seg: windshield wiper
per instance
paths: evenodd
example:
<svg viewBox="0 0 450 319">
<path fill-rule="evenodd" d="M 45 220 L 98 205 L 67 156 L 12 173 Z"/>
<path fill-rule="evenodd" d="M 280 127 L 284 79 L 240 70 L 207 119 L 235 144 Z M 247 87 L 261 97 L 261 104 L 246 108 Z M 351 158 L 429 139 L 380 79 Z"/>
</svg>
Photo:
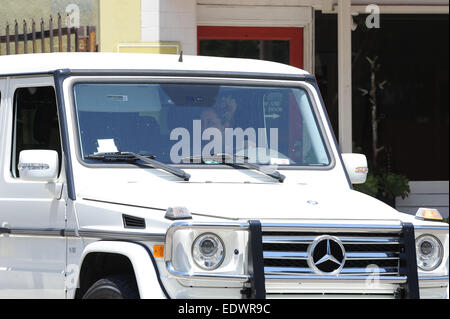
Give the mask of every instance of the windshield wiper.
<svg viewBox="0 0 450 319">
<path fill-rule="evenodd" d="M 155 160 L 155 156 L 151 155 L 144 155 L 138 154 L 131 152 L 113 152 L 111 153 L 96 153 L 89 155 L 85 156 L 86 159 L 98 160 L 109 161 L 133 161 L 140 160 L 148 164 L 154 168 L 161 169 L 185 180 L 185 181 L 189 181 L 191 176 L 183 170 L 173 167 L 161 162 Z"/>
<path fill-rule="evenodd" d="M 281 183 L 283 183 L 285 179 L 284 175 L 275 170 L 274 171 L 270 171 L 266 169 L 259 165 L 248 162 L 249 158 L 247 156 L 243 156 L 224 154 L 212 154 L 207 156 L 193 156 L 182 159 L 182 162 L 187 161 L 202 163 L 206 163 L 208 161 L 216 162 L 220 164 L 228 165 L 233 167 L 240 166 L 258 171 L 264 174 L 277 180 Z"/>
</svg>

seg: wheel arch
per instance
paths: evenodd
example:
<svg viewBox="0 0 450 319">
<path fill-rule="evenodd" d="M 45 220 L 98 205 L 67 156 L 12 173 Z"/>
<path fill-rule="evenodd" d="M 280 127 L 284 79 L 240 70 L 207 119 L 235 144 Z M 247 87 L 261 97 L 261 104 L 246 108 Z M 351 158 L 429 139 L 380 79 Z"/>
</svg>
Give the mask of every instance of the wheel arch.
<svg viewBox="0 0 450 319">
<path fill-rule="evenodd" d="M 82 255 L 77 280 L 77 288 L 73 298 L 81 298 L 90 286 L 96 281 L 109 275 L 121 274 L 125 273 L 134 276 L 139 292 L 140 298 L 149 298 L 153 299 L 166 298 L 165 294 L 159 281 L 157 269 L 150 252 L 144 245 L 130 242 L 114 241 L 98 241 L 87 245 Z"/>
</svg>

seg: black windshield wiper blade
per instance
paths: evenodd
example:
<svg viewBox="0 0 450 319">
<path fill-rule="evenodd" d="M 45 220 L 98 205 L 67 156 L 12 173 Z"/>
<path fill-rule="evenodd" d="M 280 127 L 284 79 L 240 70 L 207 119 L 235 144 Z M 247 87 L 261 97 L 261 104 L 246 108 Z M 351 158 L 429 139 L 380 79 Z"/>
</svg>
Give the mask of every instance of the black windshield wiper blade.
<svg viewBox="0 0 450 319">
<path fill-rule="evenodd" d="M 185 181 L 189 181 L 191 176 L 183 170 L 173 167 L 161 162 L 155 160 L 155 156 L 151 155 L 144 155 L 138 154 L 131 152 L 114 152 L 110 153 L 97 153 L 85 156 L 86 159 L 100 160 L 123 161 L 133 161 L 140 160 L 150 165 L 155 168 L 161 169 L 185 180 Z"/>
<path fill-rule="evenodd" d="M 213 154 L 206 156 L 193 156 L 186 158 L 182 159 L 182 161 L 188 161 L 200 163 L 205 163 L 205 161 L 214 161 L 218 163 L 233 166 L 242 166 L 247 168 L 256 170 L 264 174 L 277 180 L 281 183 L 283 183 L 286 177 L 282 174 L 275 170 L 273 171 L 269 171 L 263 167 L 259 165 L 248 162 L 249 158 L 246 156 L 232 155 L 226 154 L 220 153 L 222 154 Z"/>
<path fill-rule="evenodd" d="M 131 161 L 133 162 L 139 159 L 136 155 L 151 159 L 155 159 L 156 157 L 152 155 L 138 154 L 133 153 L 129 152 L 98 152 L 100 153 L 96 153 L 88 155 L 83 158 L 88 159 L 98 160 L 119 161 Z"/>
</svg>

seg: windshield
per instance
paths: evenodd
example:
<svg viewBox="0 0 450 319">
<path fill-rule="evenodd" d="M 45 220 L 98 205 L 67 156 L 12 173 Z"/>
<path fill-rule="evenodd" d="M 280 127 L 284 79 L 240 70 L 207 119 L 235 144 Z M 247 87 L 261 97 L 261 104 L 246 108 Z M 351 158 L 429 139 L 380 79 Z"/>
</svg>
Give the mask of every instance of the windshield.
<svg viewBox="0 0 450 319">
<path fill-rule="evenodd" d="M 87 156 L 98 153 L 131 152 L 144 155 L 152 155 L 160 162 L 168 164 L 214 164 L 210 161 L 199 161 L 203 157 L 207 157 L 213 154 L 226 154 L 235 159 L 240 157 L 251 163 L 262 165 L 293 166 L 329 166 L 330 159 L 313 113 L 312 107 L 306 91 L 300 88 L 269 87 L 205 84 L 153 84 L 79 83 L 74 86 L 74 93 L 82 159 L 88 162 Z"/>
</svg>

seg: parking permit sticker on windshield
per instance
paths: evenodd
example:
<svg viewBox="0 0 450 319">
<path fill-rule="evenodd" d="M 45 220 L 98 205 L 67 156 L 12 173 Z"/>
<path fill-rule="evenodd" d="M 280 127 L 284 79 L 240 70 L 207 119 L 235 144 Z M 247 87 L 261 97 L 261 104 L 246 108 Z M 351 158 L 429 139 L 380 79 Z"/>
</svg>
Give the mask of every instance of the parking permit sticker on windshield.
<svg viewBox="0 0 450 319">
<path fill-rule="evenodd" d="M 114 142 L 114 139 L 98 139 L 97 141 L 98 145 L 97 150 L 98 153 L 114 153 L 118 152 L 118 150 Z"/>
<path fill-rule="evenodd" d="M 108 100 L 114 101 L 125 102 L 129 101 L 128 100 L 128 96 L 126 95 L 109 95 L 107 96 Z"/>
</svg>

